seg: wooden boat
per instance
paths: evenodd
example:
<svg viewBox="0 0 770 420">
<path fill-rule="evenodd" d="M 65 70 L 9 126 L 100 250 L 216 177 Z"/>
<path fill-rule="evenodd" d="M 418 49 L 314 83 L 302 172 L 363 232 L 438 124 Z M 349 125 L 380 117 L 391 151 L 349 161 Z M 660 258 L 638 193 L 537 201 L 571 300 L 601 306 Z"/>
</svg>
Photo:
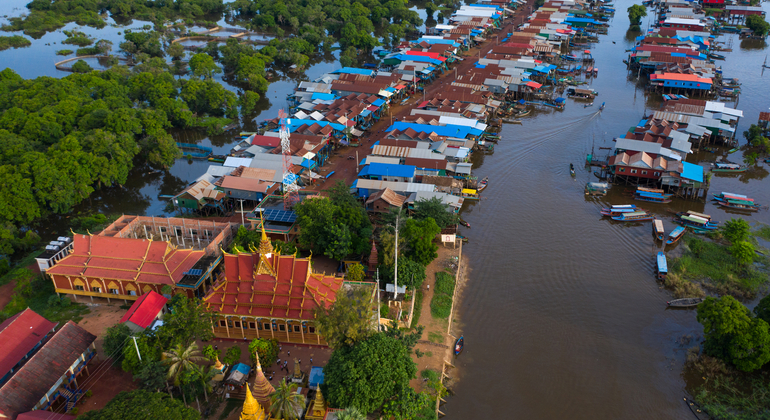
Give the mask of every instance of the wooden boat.
<svg viewBox="0 0 770 420">
<path fill-rule="evenodd" d="M 675 218 L 675 223 L 676 222 L 684 226 L 692 227 L 697 229 L 710 230 L 716 230 L 718 227 L 718 223 L 712 222 L 706 219 L 697 216 L 689 215 L 686 215 Z"/>
<path fill-rule="evenodd" d="M 585 187 L 585 194 L 588 195 L 602 195 L 600 196 L 606 195 L 609 189 L 609 183 L 588 182 Z"/>
<path fill-rule="evenodd" d="M 739 200 L 733 200 L 721 201 L 721 200 L 716 202 L 721 206 L 739 210 L 754 212 L 759 211 L 760 207 L 759 205 L 752 202 L 745 201 Z"/>
<path fill-rule="evenodd" d="M 739 150 L 738 148 L 734 148 L 729 150 L 728 149 L 728 154 L 734 153 L 735 152 Z"/>
<path fill-rule="evenodd" d="M 658 193 L 654 193 L 643 191 L 637 191 L 634 197 L 635 200 L 651 202 L 660 203 L 669 203 L 673 201 L 670 197 L 670 195 L 662 194 Z"/>
<path fill-rule="evenodd" d="M 693 307 L 698 305 L 705 300 L 702 298 L 683 298 L 677 299 L 671 301 L 667 301 L 667 305 L 673 307 Z"/>
<path fill-rule="evenodd" d="M 464 336 L 462 336 L 456 340 L 453 350 L 456 357 L 457 356 L 463 351 L 464 345 Z"/>
<path fill-rule="evenodd" d="M 690 210 L 686 211 L 688 212 L 683 212 L 677 213 L 677 216 L 681 217 L 682 216 L 694 216 L 698 217 L 711 221 L 711 216 L 706 214 L 701 213 Z"/>
<path fill-rule="evenodd" d="M 593 102 L 590 103 L 586 104 L 585 103 L 584 108 L 586 108 L 592 106 L 593 106 Z"/>
<path fill-rule="evenodd" d="M 470 224 L 462 219 L 459 219 L 459 224 L 465 227 L 469 228 L 471 227 Z"/>
<path fill-rule="evenodd" d="M 669 197 L 673 196 L 673 194 L 666 194 L 664 190 L 660 189 L 643 187 L 637 187 L 637 192 L 643 192 L 656 193 Z"/>
<path fill-rule="evenodd" d="M 657 240 L 663 241 L 665 232 L 664 233 L 664 228 L 662 220 L 656 218 L 653 222 L 653 233 Z"/>
<path fill-rule="evenodd" d="M 648 221 L 653 220 L 653 216 L 645 210 L 639 210 L 641 211 L 636 211 L 628 213 L 623 213 L 617 216 L 612 216 L 612 219 L 616 221 L 627 222 L 631 222 Z"/>
<path fill-rule="evenodd" d="M 714 196 L 714 200 L 721 201 L 734 200 L 738 200 L 754 202 L 754 199 L 750 198 L 746 195 L 738 194 L 727 192 L 723 192 L 719 194 L 711 194 Z"/>
<path fill-rule="evenodd" d="M 572 177 L 575 177 L 576 175 L 575 169 L 573 164 L 571 162 L 570 167 L 570 173 Z"/>
<path fill-rule="evenodd" d="M 711 172 L 730 173 L 738 173 L 745 172 L 748 168 L 748 167 L 730 163 L 717 162 Z"/>
<path fill-rule="evenodd" d="M 667 263 L 666 256 L 664 252 L 658 252 L 656 260 L 657 260 L 657 266 L 656 275 L 658 280 L 662 280 L 666 277 L 668 269 L 667 268 Z"/>
<path fill-rule="evenodd" d="M 605 107 L 606 103 L 604 102 L 603 102 L 599 109 L 600 111 L 604 109 L 605 109 Z"/>
<path fill-rule="evenodd" d="M 489 183 L 489 178 L 490 177 L 486 176 L 480 182 L 479 180 L 479 185 L 476 189 L 476 192 L 480 192 L 484 191 L 484 187 L 485 189 Z"/>
<path fill-rule="evenodd" d="M 683 237 L 686 230 L 683 226 L 679 226 L 669 233 L 669 237 L 667 241 L 666 240 L 666 245 L 672 245 L 676 243 Z"/>
<path fill-rule="evenodd" d="M 519 117 L 525 116 L 529 114 L 530 114 L 531 110 L 524 110 L 514 115 L 514 117 L 518 118 Z"/>
<path fill-rule="evenodd" d="M 601 216 L 616 216 L 620 215 L 624 213 L 629 213 L 642 210 L 637 208 L 633 203 L 628 205 L 614 205 L 609 208 L 602 208 L 600 212 Z"/>
</svg>

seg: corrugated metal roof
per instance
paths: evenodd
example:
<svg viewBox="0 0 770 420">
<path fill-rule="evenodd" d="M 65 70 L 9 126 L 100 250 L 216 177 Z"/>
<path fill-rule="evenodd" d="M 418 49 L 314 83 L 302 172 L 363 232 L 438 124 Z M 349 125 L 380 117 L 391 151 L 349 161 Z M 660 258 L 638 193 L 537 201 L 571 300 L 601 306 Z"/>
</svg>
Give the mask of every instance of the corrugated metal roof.
<svg viewBox="0 0 770 420">
<path fill-rule="evenodd" d="M 410 149 L 406 147 L 394 146 L 386 146 L 378 145 L 373 148 L 372 155 L 388 156 L 407 157 Z"/>
<path fill-rule="evenodd" d="M 389 188 L 394 191 L 401 192 L 434 191 L 436 186 L 432 184 L 415 183 L 411 182 L 397 182 L 362 179 L 357 179 L 354 183 L 353 187 L 355 188 L 373 190 L 382 190 L 386 188 Z"/>
</svg>

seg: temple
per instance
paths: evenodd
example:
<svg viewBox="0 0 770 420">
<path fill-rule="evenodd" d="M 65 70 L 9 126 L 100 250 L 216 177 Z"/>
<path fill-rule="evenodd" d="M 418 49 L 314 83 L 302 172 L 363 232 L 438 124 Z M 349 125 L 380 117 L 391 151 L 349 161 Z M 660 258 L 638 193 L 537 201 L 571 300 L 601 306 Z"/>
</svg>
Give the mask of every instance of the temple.
<svg viewBox="0 0 770 420">
<path fill-rule="evenodd" d="M 203 299 L 207 309 L 218 314 L 214 329 L 215 336 L 222 338 L 274 338 L 280 342 L 325 345 L 325 341 L 317 332 L 314 323 L 314 310 L 319 307 L 327 308 L 333 304 L 343 286 L 346 290 L 352 287 L 370 287 L 374 291 L 372 284 L 343 285 L 344 278 L 313 272 L 310 257 L 302 258 L 292 255 L 282 255 L 275 253 L 263 227 L 262 236 L 258 249 L 251 248 L 248 252 L 224 255 L 224 271 Z"/>
<path fill-rule="evenodd" d="M 251 392 L 247 383 L 246 395 L 241 415 L 239 418 L 241 420 L 268 420 L 268 417 L 265 412 L 263 408 L 260 404 L 254 397 Z"/>
</svg>

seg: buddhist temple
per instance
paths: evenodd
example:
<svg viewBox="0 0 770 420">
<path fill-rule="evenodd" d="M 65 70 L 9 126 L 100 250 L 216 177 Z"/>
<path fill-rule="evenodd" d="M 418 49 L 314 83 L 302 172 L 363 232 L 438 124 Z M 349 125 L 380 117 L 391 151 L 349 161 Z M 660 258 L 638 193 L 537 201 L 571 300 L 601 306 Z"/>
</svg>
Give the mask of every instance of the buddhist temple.
<svg viewBox="0 0 770 420">
<path fill-rule="evenodd" d="M 276 252 L 262 227 L 262 237 L 258 249 L 251 246 L 249 251 L 236 254 L 224 253 L 224 271 L 203 300 L 208 310 L 218 313 L 214 330 L 215 336 L 223 338 L 274 338 L 280 342 L 325 345 L 323 338 L 317 333 L 314 323 L 314 310 L 320 307 L 327 308 L 332 305 L 344 282 L 342 277 L 313 272 L 310 257 L 302 258 L 292 255 L 282 255 Z"/>
<path fill-rule="evenodd" d="M 242 420 L 268 420 L 268 417 L 265 412 L 262 406 L 254 397 L 251 392 L 247 384 L 246 394 L 244 403 L 241 415 L 239 419 Z"/>
<path fill-rule="evenodd" d="M 270 397 L 275 391 L 274 387 L 273 387 L 265 376 L 262 369 L 258 354 L 255 353 L 257 367 L 256 368 L 256 373 L 253 386 L 254 392 L 254 396 L 262 407 L 269 412 L 271 400 Z M 247 399 L 251 392 L 247 391 Z"/>
<path fill-rule="evenodd" d="M 305 420 L 324 420 L 326 416 L 327 407 L 327 403 L 323 397 L 320 386 L 316 392 L 315 399 L 311 402 L 305 415 Z"/>
</svg>

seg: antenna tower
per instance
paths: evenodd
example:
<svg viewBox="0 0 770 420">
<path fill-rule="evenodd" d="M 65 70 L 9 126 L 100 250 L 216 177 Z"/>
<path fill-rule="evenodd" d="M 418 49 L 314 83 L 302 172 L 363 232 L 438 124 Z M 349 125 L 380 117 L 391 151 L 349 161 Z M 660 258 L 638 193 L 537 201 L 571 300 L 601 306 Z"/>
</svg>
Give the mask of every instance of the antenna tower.
<svg viewBox="0 0 770 420">
<path fill-rule="evenodd" d="M 286 112 L 283 109 L 279 110 L 280 126 L 280 135 L 283 159 L 283 186 L 284 208 L 287 210 L 291 209 L 295 204 L 299 202 L 298 186 L 296 182 L 296 176 L 292 171 L 292 159 L 289 135 L 289 131 L 287 125 L 288 121 Z"/>
</svg>

